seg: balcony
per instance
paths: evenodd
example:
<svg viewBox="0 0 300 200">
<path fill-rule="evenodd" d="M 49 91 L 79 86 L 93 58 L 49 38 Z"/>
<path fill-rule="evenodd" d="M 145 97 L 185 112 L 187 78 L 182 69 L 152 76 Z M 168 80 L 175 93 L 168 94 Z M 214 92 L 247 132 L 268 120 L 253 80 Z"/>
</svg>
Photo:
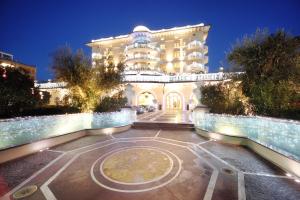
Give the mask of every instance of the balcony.
<svg viewBox="0 0 300 200">
<path fill-rule="evenodd" d="M 208 51 L 208 47 L 201 42 L 196 40 L 195 40 L 191 42 L 187 45 L 187 51 L 190 52 L 194 51 L 198 51 L 204 54 L 206 54 Z"/>
<path fill-rule="evenodd" d="M 182 74 L 173 76 L 167 75 L 160 75 L 162 76 L 156 75 L 148 75 L 144 76 L 139 74 L 126 74 L 124 77 L 123 81 L 126 82 L 156 82 L 160 83 L 177 82 L 187 82 L 208 81 L 224 80 L 226 77 L 224 73 L 211 73 L 207 74 Z"/>
<path fill-rule="evenodd" d="M 195 61 L 199 62 L 204 63 L 204 64 L 208 62 L 208 57 L 203 54 L 199 52 L 193 52 L 189 54 L 188 55 L 187 57 L 188 61 Z"/>
<path fill-rule="evenodd" d="M 155 46 L 150 44 L 134 43 L 134 44 L 126 46 L 125 51 L 128 52 L 148 52 L 159 51 L 160 49 L 156 47 Z"/>
<path fill-rule="evenodd" d="M 203 65 L 205 64 L 193 62 L 192 64 L 188 65 L 186 66 L 188 67 L 186 67 L 189 72 L 197 72 L 195 73 L 200 72 L 207 73 L 208 69 L 206 66 Z"/>
<path fill-rule="evenodd" d="M 154 56 L 143 54 L 137 54 L 139 55 L 131 56 L 126 57 L 125 62 L 126 64 L 135 63 L 149 63 L 158 62 L 160 59 Z"/>
</svg>

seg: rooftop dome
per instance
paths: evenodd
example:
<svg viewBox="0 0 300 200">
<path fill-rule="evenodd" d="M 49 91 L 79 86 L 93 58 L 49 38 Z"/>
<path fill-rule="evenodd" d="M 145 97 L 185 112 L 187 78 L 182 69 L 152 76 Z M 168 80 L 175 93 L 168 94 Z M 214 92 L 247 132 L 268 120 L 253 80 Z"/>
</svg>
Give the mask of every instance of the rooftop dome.
<svg viewBox="0 0 300 200">
<path fill-rule="evenodd" d="M 141 26 L 136 26 L 133 30 L 133 32 L 150 32 L 150 31 L 147 27 L 143 26 L 139 25 Z"/>
</svg>

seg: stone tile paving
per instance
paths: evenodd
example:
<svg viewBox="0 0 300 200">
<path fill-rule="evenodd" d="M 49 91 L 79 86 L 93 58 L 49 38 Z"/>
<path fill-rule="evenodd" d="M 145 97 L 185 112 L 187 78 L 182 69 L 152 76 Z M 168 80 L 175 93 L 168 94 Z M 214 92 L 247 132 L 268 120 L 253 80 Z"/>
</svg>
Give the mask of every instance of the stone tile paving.
<svg viewBox="0 0 300 200">
<path fill-rule="evenodd" d="M 225 161 L 231 164 L 236 167 L 240 170 L 244 172 L 261 173 L 267 173 L 279 175 L 284 175 L 284 172 L 279 168 L 269 162 L 256 154 L 252 151 L 244 147 L 235 145 L 226 144 L 219 142 L 211 142 L 201 145 L 201 146 L 205 148 L 219 157 Z"/>
<path fill-rule="evenodd" d="M 103 135 L 93 135 L 91 136 L 86 136 L 70 142 L 54 147 L 53 150 L 62 151 L 68 151 L 81 147 L 93 144 L 99 142 L 106 141 L 104 140 L 113 139 L 109 136 Z"/>
<path fill-rule="evenodd" d="M 159 133 L 158 137 L 164 138 L 171 139 L 179 140 L 185 142 L 199 143 L 203 142 L 208 141 L 207 139 L 191 131 L 185 130 L 175 130 L 169 131 L 163 130 Z M 192 133 L 194 134 L 191 134 Z"/>
<path fill-rule="evenodd" d="M 7 192 L 15 187 L 19 184 L 24 181 L 31 176 L 36 172 L 45 166 L 50 162 L 60 155 L 61 154 L 57 152 L 53 152 L 45 150 L 45 151 L 37 153 L 21 158 L 2 164 L 0 164 L 0 197 Z"/>
<path fill-rule="evenodd" d="M 160 130 L 156 129 L 149 129 L 151 130 L 143 129 L 144 130 L 136 129 L 130 129 L 130 130 L 120 133 L 114 134 L 114 137 L 118 138 L 122 138 L 139 137 L 154 137 L 157 133 Z"/>
<path fill-rule="evenodd" d="M 245 175 L 245 182 L 246 194 L 247 200 L 299 200 L 300 198 L 300 185 L 295 183 L 294 180 L 283 178 L 276 178 L 272 177 L 260 176 Z"/>
</svg>

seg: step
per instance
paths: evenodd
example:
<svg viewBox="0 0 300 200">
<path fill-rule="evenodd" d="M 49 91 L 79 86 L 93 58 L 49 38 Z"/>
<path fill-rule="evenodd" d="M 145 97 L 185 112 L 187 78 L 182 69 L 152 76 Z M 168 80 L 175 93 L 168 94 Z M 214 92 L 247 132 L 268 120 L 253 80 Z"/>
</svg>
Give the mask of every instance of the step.
<svg viewBox="0 0 300 200">
<path fill-rule="evenodd" d="M 185 130 L 194 130 L 194 125 L 189 123 L 174 123 L 156 122 L 134 122 L 132 126 L 132 128 L 139 129 L 162 129 Z"/>
</svg>

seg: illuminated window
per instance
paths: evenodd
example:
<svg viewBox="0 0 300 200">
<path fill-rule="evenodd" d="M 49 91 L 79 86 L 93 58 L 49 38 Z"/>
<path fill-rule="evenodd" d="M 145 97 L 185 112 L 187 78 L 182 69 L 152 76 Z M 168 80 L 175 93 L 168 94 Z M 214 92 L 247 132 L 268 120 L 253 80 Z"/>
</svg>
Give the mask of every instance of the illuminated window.
<svg viewBox="0 0 300 200">
<path fill-rule="evenodd" d="M 180 46 L 180 42 L 176 42 L 174 45 L 175 48 L 179 48 Z"/>
<path fill-rule="evenodd" d="M 180 51 L 174 51 L 174 58 L 180 58 Z"/>
<path fill-rule="evenodd" d="M 174 68 L 180 68 L 180 64 L 177 62 L 175 63 L 174 64 Z"/>
</svg>

